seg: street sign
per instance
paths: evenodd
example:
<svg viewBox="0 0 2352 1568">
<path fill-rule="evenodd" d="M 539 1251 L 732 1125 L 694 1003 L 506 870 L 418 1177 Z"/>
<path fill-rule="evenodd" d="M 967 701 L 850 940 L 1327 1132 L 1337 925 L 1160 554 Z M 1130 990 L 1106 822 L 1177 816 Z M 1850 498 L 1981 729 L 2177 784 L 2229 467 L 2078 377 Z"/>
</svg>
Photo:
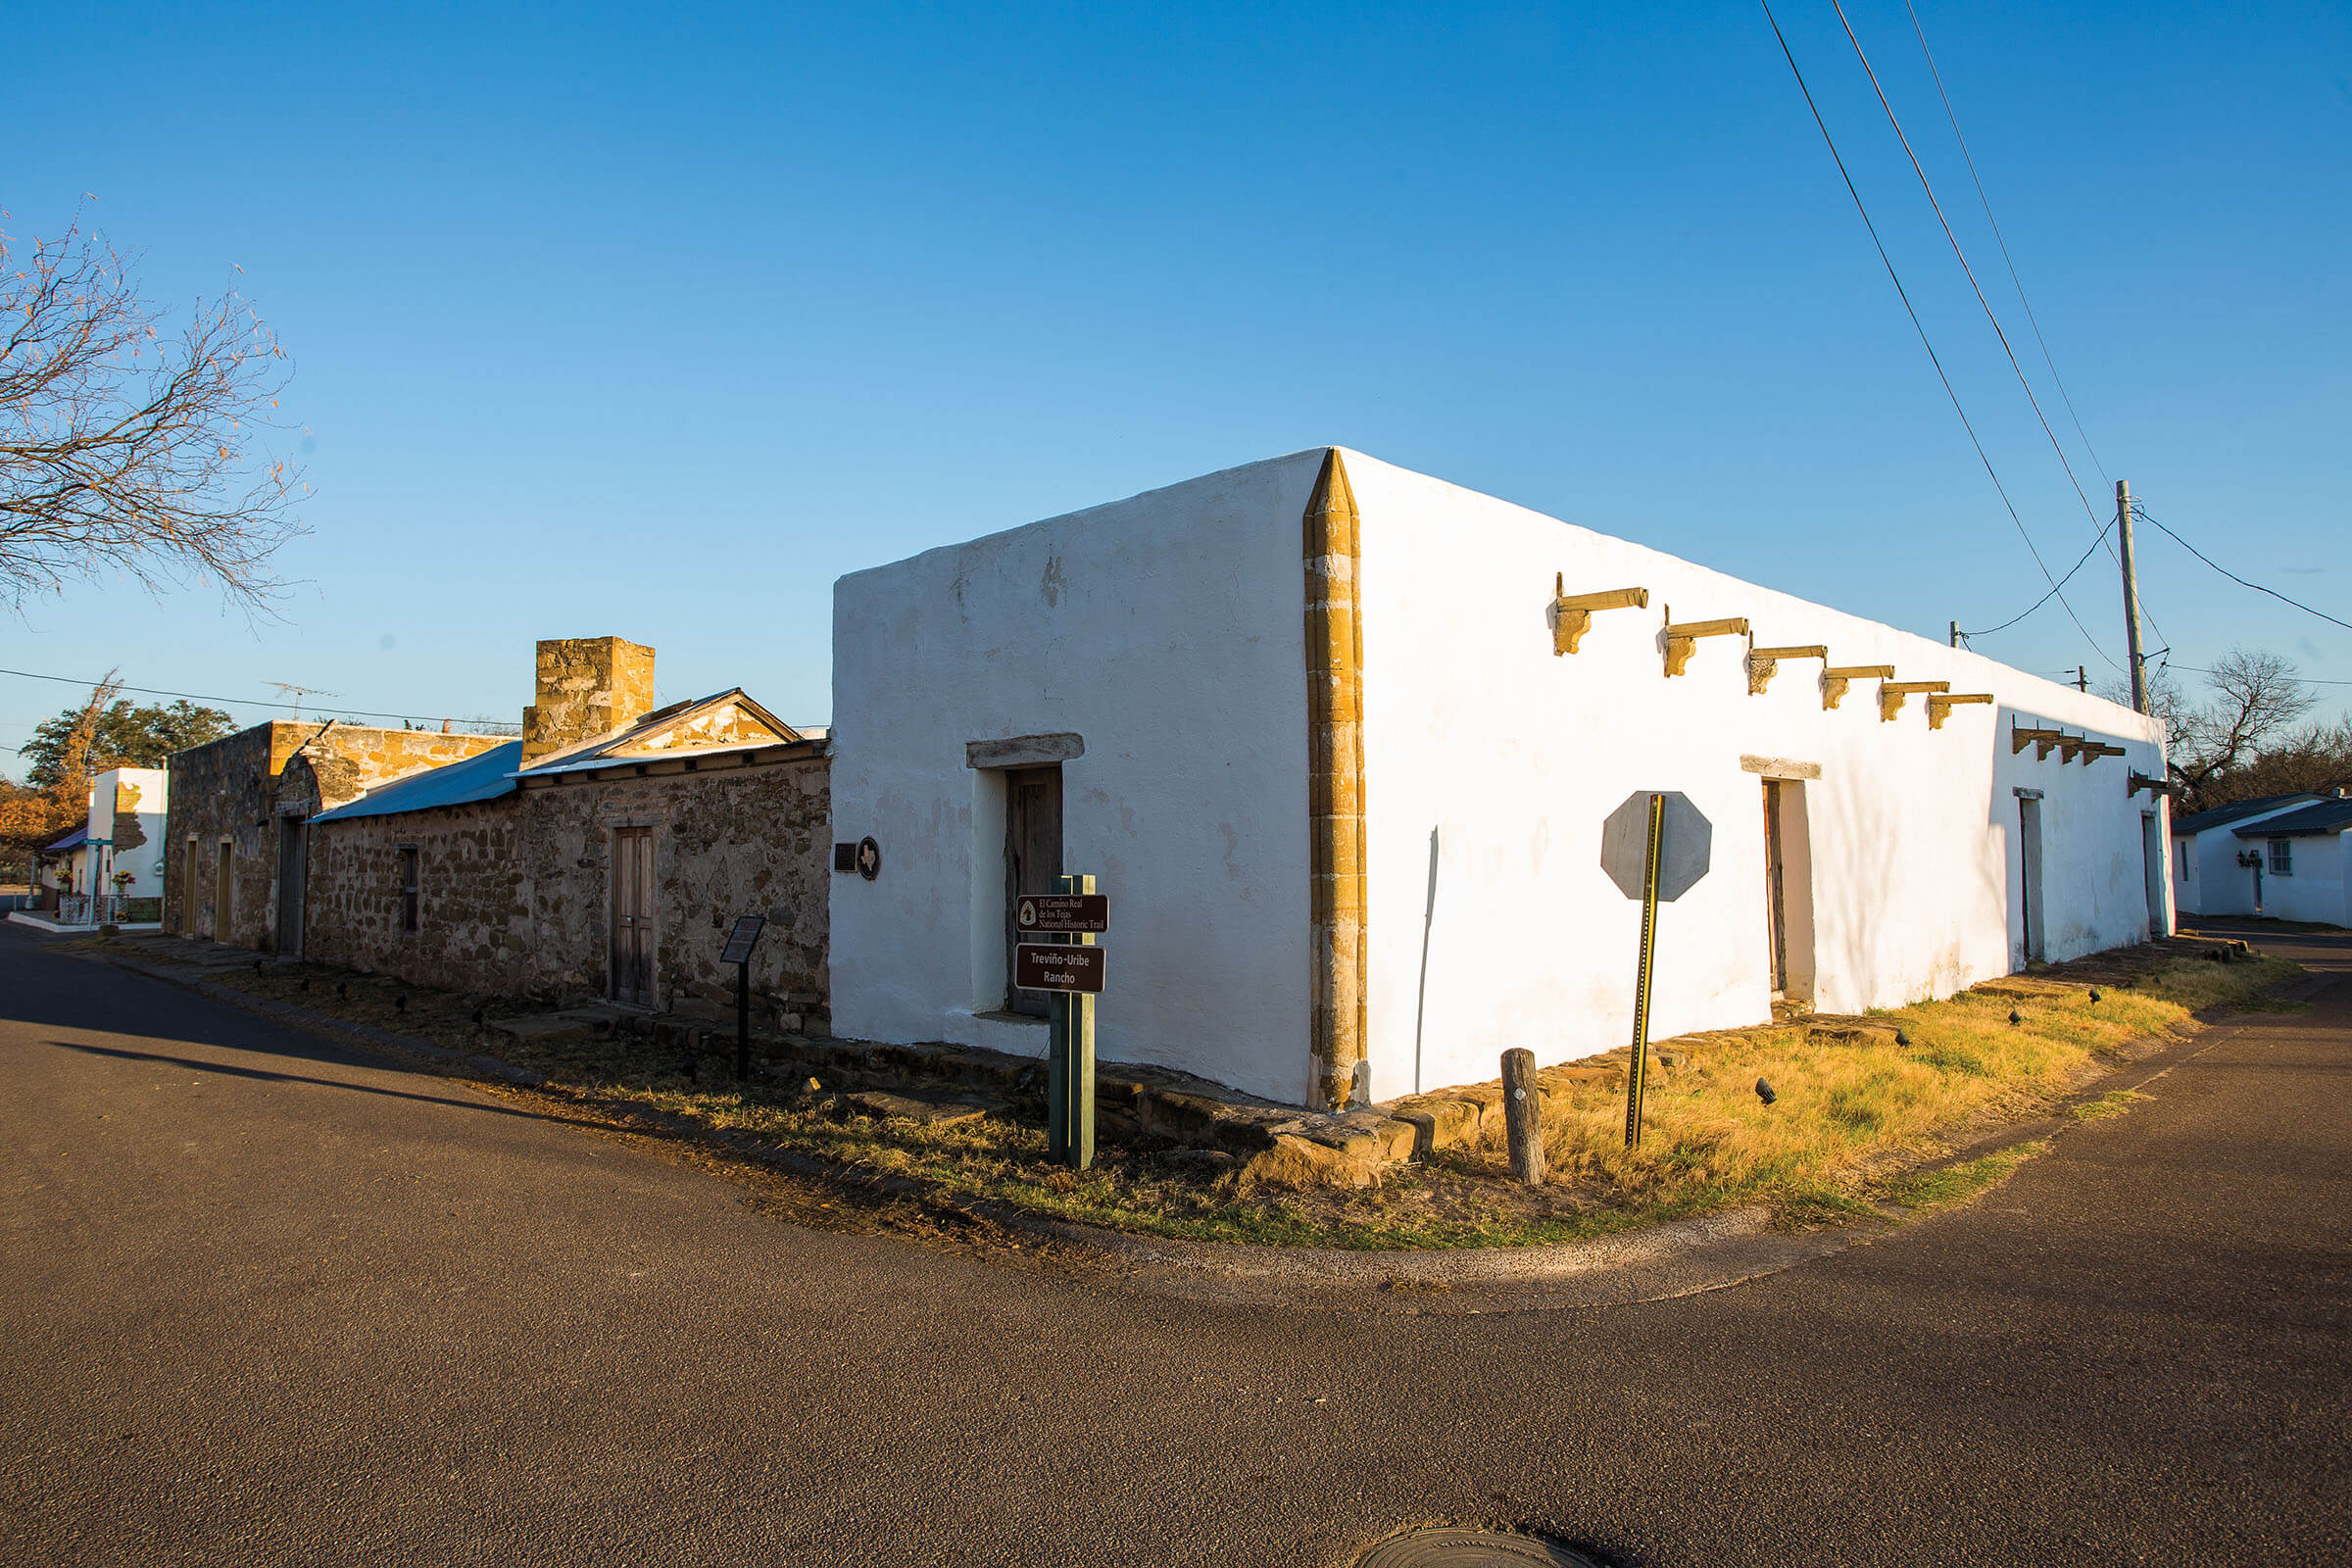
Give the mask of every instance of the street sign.
<svg viewBox="0 0 2352 1568">
<path fill-rule="evenodd" d="M 1071 933 L 1102 933 L 1107 931 L 1107 895 L 1029 895 L 1021 897 L 1016 911 L 1016 922 L 1021 932 Z"/>
<path fill-rule="evenodd" d="M 1076 945 L 1018 943 L 1015 947 L 1015 985 L 1021 989 L 1095 995 L 1103 991 L 1105 949 Z"/>
<path fill-rule="evenodd" d="M 1711 854 L 1711 822 L 1680 792 L 1636 791 L 1603 821 L 1599 861 L 1607 875 L 1629 899 L 1644 899 L 1651 799 L 1654 794 L 1662 798 L 1655 899 L 1671 904 L 1708 873 Z"/>
<path fill-rule="evenodd" d="M 720 957 L 720 962 L 741 964 L 747 962 L 763 930 L 766 920 L 764 915 L 749 914 L 737 918 Z"/>
</svg>

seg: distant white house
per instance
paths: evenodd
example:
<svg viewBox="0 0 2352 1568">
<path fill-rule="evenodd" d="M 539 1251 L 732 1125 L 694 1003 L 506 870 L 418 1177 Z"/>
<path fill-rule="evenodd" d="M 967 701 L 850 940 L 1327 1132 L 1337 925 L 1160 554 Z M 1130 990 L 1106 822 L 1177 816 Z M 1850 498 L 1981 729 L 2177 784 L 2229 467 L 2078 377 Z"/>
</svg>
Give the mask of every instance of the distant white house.
<svg viewBox="0 0 2352 1568">
<path fill-rule="evenodd" d="M 142 899 L 161 899 L 164 886 L 168 774 L 160 768 L 117 767 L 97 775 L 92 785 L 85 838 L 91 854 L 86 882 L 78 891 Z"/>
<path fill-rule="evenodd" d="M 2258 853 L 2263 847 L 2238 837 L 2236 830 L 2328 799 L 2316 793 L 2290 793 L 2248 800 L 2179 817 L 2172 824 L 2177 907 L 2183 913 L 2210 915 L 2255 914 L 2263 911 L 2266 873 Z"/>
<path fill-rule="evenodd" d="M 1096 874 L 1111 907 L 1098 1037 L 1102 1057 L 1178 1067 L 1287 1102 L 1324 1105 L 1494 1077 L 1499 1051 L 1524 1045 L 1545 1063 L 1601 1053 L 1630 1039 L 1640 910 L 1602 869 L 1603 820 L 1645 791 L 1681 792 L 1711 824 L 1711 869 L 1660 917 L 1653 1035 L 1758 1022 L 1783 999 L 1840 1013 L 1939 996 L 2027 964 L 2136 941 L 2171 925 L 2161 724 L 2092 695 L 1335 447 L 1284 456 L 843 577 L 835 587 L 834 834 L 846 843 L 830 905 L 833 1026 L 841 1036 L 1044 1052 L 1041 998 L 1007 986 L 1015 902 L 1061 872 Z"/>
<path fill-rule="evenodd" d="M 2352 802 L 2339 794 L 2295 794 L 2245 802 L 2181 819 L 2180 859 L 2191 868 L 2198 901 L 2193 911 L 2204 914 L 2257 914 L 2274 918 L 2352 926 Z"/>
</svg>

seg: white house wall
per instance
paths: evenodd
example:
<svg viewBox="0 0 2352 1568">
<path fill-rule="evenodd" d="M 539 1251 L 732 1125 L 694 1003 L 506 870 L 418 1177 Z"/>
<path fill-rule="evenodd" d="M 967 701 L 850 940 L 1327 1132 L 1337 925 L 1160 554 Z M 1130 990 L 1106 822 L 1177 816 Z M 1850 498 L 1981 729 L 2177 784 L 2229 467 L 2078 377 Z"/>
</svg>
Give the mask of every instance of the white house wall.
<svg viewBox="0 0 2352 1568">
<path fill-rule="evenodd" d="M 2345 846 L 2349 834 L 2306 834 L 2290 838 L 2292 873 L 2282 876 L 2265 870 L 2265 914 L 2272 918 L 2341 925 L 2352 923 L 2347 910 Z M 2240 846 L 2268 856 L 2267 840 L 2238 840 Z"/>
<path fill-rule="evenodd" d="M 1345 459 L 1359 507 L 1371 990 L 1369 1052 L 1375 1097 L 1494 1077 L 1500 1050 L 1524 1045 L 1545 1063 L 1599 1053 L 1629 1040 L 1639 911 L 1599 868 L 1601 822 L 1634 791 L 1682 790 L 1714 823 L 1711 874 L 1660 915 L 1652 1035 L 1761 1021 L 1771 1008 L 1761 784 L 1743 755 L 1819 765 L 1805 784 L 1819 1009 L 1845 1012 L 1940 996 L 2022 965 L 2018 787 L 2041 790 L 2047 956 L 2056 959 L 2147 937 L 2142 835 L 2150 795 L 2127 799 L 2127 769 L 2163 777 L 2159 724 L 2099 698 L 1349 452 Z M 1992 692 L 1997 704 L 1957 708 L 1936 732 L 1917 694 L 1893 722 L 1881 721 L 1877 680 L 1855 679 L 1839 710 L 1824 711 L 1821 661 L 1784 661 L 1764 696 L 1749 696 L 1741 637 L 1702 639 L 1684 676 L 1664 678 L 1660 628 L 1669 606 L 1679 621 L 1749 616 L 1757 646 L 1827 645 L 1836 665 L 1894 664 L 1899 680 L 1949 679 L 1953 693 Z M 1555 571 L 1571 593 L 1644 586 L 1650 608 L 1596 612 L 1577 655 L 1555 657 L 1549 615 Z M 2088 765 L 2010 752 L 2011 722 L 2057 724 L 2129 749 Z"/>
<path fill-rule="evenodd" d="M 1058 733 L 1081 735 L 1085 754 L 1063 764 L 1065 869 L 1095 874 L 1111 904 L 1107 989 L 1098 1007 L 1098 1048 L 1103 1059 L 1158 1062 L 1293 1102 L 1305 1094 L 1309 989 L 1303 589 L 1299 527 L 1322 453 L 1275 459 L 850 575 L 835 585 L 834 836 L 877 839 L 880 877 L 833 876 L 830 959 L 834 1030 L 845 1037 L 972 1044 L 1042 1055 L 1044 1026 L 986 1015 L 1002 1004 L 1002 778 L 966 766 L 966 742 Z"/>
<path fill-rule="evenodd" d="M 2237 838 L 2235 830 L 2305 808 L 2312 802 L 2299 798 L 2273 809 L 2205 829 L 2189 839 L 2192 873 L 2187 887 L 2180 896 L 2180 907 L 2186 912 L 2208 915 L 2253 915 L 2256 911 L 2253 869 L 2238 862 L 2240 853 L 2263 853 L 2263 841 Z M 2269 905 L 2272 880 L 2266 872 L 2264 877 L 2265 905 Z"/>
</svg>

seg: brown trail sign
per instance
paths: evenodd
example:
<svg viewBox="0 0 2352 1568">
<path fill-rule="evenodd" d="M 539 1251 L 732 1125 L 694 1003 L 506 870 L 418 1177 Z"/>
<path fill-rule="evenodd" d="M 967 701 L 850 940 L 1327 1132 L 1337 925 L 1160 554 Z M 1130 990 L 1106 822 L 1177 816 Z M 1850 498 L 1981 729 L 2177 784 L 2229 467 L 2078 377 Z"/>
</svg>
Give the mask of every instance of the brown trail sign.
<svg viewBox="0 0 2352 1568">
<path fill-rule="evenodd" d="M 1096 894 L 1066 895 L 1023 895 L 1016 909 L 1016 923 L 1021 932 L 1061 933 L 1103 933 L 1107 931 L 1107 896 Z"/>
<path fill-rule="evenodd" d="M 1098 994 L 1103 990 L 1105 949 L 1071 945 L 1020 943 L 1015 948 L 1015 983 L 1018 988 L 1053 992 Z"/>
</svg>

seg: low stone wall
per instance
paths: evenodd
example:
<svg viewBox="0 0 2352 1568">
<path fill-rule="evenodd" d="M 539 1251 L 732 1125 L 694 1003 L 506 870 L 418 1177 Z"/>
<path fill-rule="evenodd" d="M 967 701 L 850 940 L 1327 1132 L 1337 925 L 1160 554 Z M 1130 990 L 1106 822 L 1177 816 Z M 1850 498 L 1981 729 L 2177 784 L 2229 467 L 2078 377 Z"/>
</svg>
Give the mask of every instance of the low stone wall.
<svg viewBox="0 0 2352 1568">
<path fill-rule="evenodd" d="M 460 991 L 497 993 L 527 985 L 541 972 L 534 928 L 518 870 L 520 827 L 514 797 L 479 804 L 321 823 L 312 830 L 303 956 L 308 958 Z M 402 929 L 402 848 L 417 851 L 419 895 L 416 930 Z"/>
</svg>

